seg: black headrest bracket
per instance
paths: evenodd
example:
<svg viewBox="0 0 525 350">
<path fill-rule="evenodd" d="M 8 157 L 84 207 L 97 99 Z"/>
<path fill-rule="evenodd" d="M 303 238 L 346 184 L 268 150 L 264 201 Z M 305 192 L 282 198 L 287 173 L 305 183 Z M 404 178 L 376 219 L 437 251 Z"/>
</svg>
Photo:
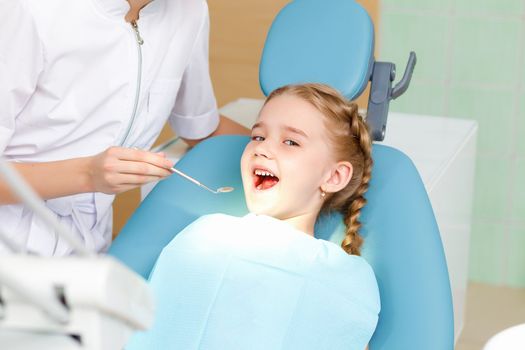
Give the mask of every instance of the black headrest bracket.
<svg viewBox="0 0 525 350">
<path fill-rule="evenodd" d="M 402 78 L 399 83 L 392 87 L 396 72 L 394 64 L 389 62 L 379 62 L 375 61 L 371 77 L 371 86 L 367 114 L 367 121 L 370 127 L 372 137 L 374 141 L 383 141 L 385 136 L 389 105 L 390 100 L 397 98 L 407 90 L 410 83 L 416 60 L 415 52 L 411 52 L 409 58 L 406 69 Z"/>
</svg>

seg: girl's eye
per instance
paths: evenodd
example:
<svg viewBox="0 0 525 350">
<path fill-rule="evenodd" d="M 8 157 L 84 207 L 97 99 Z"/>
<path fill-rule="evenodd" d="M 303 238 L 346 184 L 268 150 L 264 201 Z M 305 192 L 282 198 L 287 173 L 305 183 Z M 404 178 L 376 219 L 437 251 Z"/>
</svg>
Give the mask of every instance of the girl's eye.
<svg viewBox="0 0 525 350">
<path fill-rule="evenodd" d="M 288 140 L 290 139 L 286 140 L 283 142 L 287 145 L 292 146 L 298 146 L 300 145 L 296 142 L 292 140 Z"/>
<path fill-rule="evenodd" d="M 264 137 L 260 136 L 252 136 L 251 139 L 253 141 L 264 141 Z"/>
</svg>

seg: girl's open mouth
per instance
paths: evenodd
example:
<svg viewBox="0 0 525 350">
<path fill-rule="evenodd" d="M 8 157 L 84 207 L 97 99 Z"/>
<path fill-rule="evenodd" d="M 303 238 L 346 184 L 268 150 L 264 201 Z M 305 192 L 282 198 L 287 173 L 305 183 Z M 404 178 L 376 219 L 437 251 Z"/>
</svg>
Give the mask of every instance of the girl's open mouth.
<svg viewBox="0 0 525 350">
<path fill-rule="evenodd" d="M 279 178 L 272 173 L 264 169 L 255 169 L 254 172 L 254 187 L 258 190 L 266 190 L 272 188 L 278 181 L 279 183 Z"/>
</svg>

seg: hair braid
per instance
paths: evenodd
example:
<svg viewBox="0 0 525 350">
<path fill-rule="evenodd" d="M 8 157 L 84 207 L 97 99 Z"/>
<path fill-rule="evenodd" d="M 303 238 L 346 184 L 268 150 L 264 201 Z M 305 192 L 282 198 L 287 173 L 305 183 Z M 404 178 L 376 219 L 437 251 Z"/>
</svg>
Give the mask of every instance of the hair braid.
<svg viewBox="0 0 525 350">
<path fill-rule="evenodd" d="M 363 239 L 358 232 L 362 225 L 359 219 L 361 213 L 361 209 L 365 206 L 366 202 L 364 195 L 368 189 L 371 176 L 373 162 L 371 154 L 372 146 L 371 138 L 369 132 L 366 122 L 357 114 L 357 107 L 351 109 L 350 120 L 350 131 L 351 137 L 356 138 L 358 142 L 360 150 L 362 154 L 363 164 L 359 184 L 352 196 L 348 200 L 346 212 L 344 212 L 344 221 L 346 225 L 346 233 L 341 245 L 344 250 L 349 254 L 360 255 L 360 248 L 363 242 Z"/>
</svg>

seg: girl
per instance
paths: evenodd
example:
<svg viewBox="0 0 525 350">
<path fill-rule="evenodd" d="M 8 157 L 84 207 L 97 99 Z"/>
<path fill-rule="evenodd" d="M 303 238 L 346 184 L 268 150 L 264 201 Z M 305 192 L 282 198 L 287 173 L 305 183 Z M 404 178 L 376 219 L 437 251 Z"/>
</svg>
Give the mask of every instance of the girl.
<svg viewBox="0 0 525 350">
<path fill-rule="evenodd" d="M 153 329 L 132 339 L 128 349 L 172 348 L 192 349 L 365 349 L 377 324 L 379 309 L 379 294 L 372 268 L 359 256 L 362 239 L 358 234 L 360 210 L 366 202 L 363 196 L 368 187 L 372 169 L 371 140 L 366 124 L 357 112 L 357 105 L 349 102 L 332 88 L 319 84 L 288 85 L 272 92 L 263 106 L 241 159 L 241 171 L 246 201 L 250 214 L 240 218 L 219 214 L 203 216 L 177 235 L 161 254 L 151 277 L 151 282 L 159 307 Z M 346 232 L 341 248 L 332 243 L 314 238 L 314 225 L 320 212 L 340 211 L 344 217 Z"/>
<path fill-rule="evenodd" d="M 366 202 L 363 196 L 368 187 L 372 170 L 371 141 L 366 124 L 357 112 L 357 105 L 346 101 L 338 92 L 324 85 L 316 84 L 307 84 L 295 86 L 288 86 L 275 90 L 268 98 L 257 122 L 252 129 L 252 140 L 246 148 L 241 161 L 243 180 L 247 204 L 251 213 L 265 214 L 291 223 L 297 228 L 313 236 L 313 228 L 320 211 L 339 210 L 344 216 L 347 229 L 342 247 L 347 253 L 359 255 L 362 240 L 358 233 L 360 210 Z"/>
</svg>

